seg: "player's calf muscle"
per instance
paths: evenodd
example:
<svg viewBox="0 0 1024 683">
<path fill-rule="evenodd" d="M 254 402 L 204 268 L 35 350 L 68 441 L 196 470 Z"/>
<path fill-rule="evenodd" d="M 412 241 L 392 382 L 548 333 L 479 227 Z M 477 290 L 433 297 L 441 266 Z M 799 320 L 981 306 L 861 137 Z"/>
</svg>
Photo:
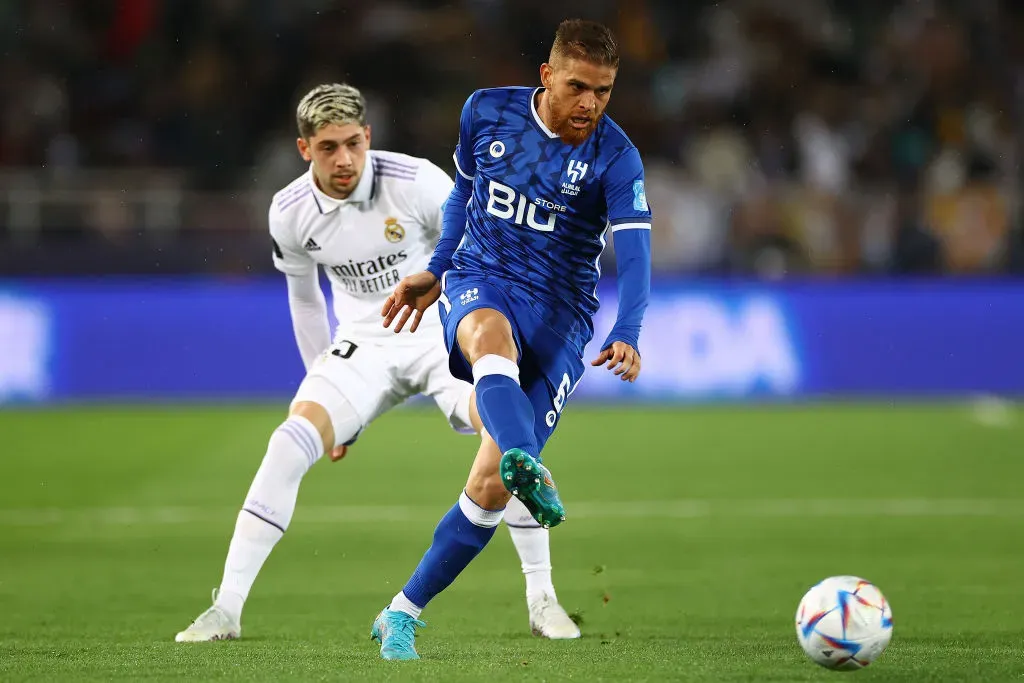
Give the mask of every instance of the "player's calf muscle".
<svg viewBox="0 0 1024 683">
<path fill-rule="evenodd" d="M 499 465 L 501 453 L 496 443 L 490 437 L 485 435 L 482 441 L 465 487 L 467 495 L 478 505 L 485 509 L 494 510 L 503 508 L 508 501 L 510 497 L 500 478 L 499 471 Z"/>
<path fill-rule="evenodd" d="M 326 451 L 330 451 L 333 446 L 335 437 L 333 425 L 328 411 L 321 405 L 312 401 L 298 401 L 291 409 L 289 415 L 297 415 L 309 420 L 320 433 Z"/>
<path fill-rule="evenodd" d="M 498 355 L 517 362 L 518 352 L 510 324 L 503 314 L 496 310 L 484 308 L 472 311 L 460 321 L 457 334 L 459 347 L 466 359 L 471 365 L 485 355 Z"/>
</svg>

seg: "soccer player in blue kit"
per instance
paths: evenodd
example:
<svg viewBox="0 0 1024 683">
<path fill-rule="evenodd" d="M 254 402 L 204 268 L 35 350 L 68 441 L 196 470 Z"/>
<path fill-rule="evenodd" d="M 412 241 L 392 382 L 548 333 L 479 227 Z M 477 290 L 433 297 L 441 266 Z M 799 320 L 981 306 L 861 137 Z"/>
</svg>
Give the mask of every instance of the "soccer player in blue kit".
<svg viewBox="0 0 1024 683">
<path fill-rule="evenodd" d="M 438 298 L 453 376 L 475 384 L 477 408 L 486 430 L 460 501 L 440 520 L 428 550 L 404 588 L 376 618 L 371 635 L 380 642 L 383 659 L 418 659 L 414 641 L 422 609 L 454 580 L 491 539 L 511 494 L 520 499 L 541 526 L 555 526 L 566 518 L 562 502 L 540 455 L 584 369 L 583 350 L 594 334 L 592 319 L 598 308 L 599 261 L 608 227 L 614 234 L 619 298 L 617 321 L 591 365 L 605 365 L 625 381 L 634 381 L 641 370 L 638 339 L 650 289 L 650 211 L 647 205 L 641 156 L 624 132 L 604 114 L 617 73 L 618 51 L 612 32 L 598 23 L 573 19 L 559 24 L 547 64 L 540 68 L 542 87 L 505 87 L 475 91 L 464 104 L 455 159 L 458 178 L 444 209 L 443 231 L 427 271 L 404 278 L 383 308 L 384 324 L 415 331 L 423 311 Z"/>
</svg>

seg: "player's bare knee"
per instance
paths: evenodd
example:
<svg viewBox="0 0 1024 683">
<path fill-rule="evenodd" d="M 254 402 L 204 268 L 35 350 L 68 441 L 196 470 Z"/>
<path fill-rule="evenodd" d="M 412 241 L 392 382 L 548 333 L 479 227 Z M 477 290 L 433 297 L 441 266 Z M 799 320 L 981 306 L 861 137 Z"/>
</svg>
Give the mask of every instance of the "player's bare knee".
<svg viewBox="0 0 1024 683">
<path fill-rule="evenodd" d="M 469 314 L 460 322 L 458 330 L 458 343 L 463 354 L 471 365 L 484 355 L 498 355 L 514 361 L 518 361 L 518 351 L 509 321 L 498 311 L 491 309 L 479 309 Z"/>
<path fill-rule="evenodd" d="M 311 401 L 298 401 L 292 405 L 289 415 L 293 416 L 297 415 L 309 420 L 319 432 L 326 450 L 330 450 L 334 443 L 335 435 L 331 418 L 326 408 L 318 403 Z"/>
</svg>

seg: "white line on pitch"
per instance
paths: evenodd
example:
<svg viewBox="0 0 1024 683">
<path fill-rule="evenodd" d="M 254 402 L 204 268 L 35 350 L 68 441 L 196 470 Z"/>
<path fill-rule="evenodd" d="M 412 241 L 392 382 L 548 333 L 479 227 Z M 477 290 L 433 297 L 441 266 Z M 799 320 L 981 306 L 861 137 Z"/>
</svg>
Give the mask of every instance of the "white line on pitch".
<svg viewBox="0 0 1024 683">
<path fill-rule="evenodd" d="M 1024 501 L 1009 499 L 862 499 L 766 499 L 752 500 L 684 499 L 660 501 L 612 502 L 567 502 L 569 517 L 573 519 L 629 519 L 738 517 L 743 518 L 771 517 L 782 518 L 987 517 L 1024 517 Z M 44 508 L 0 509 L 0 527 L 21 527 L 67 525 L 111 525 L 115 526 L 197 524 L 234 517 L 238 508 L 185 506 L 129 506 L 94 508 Z M 444 513 L 446 507 L 442 504 L 409 506 L 367 505 L 326 505 L 298 506 L 295 520 L 301 523 L 402 523 L 434 520 Z"/>
</svg>

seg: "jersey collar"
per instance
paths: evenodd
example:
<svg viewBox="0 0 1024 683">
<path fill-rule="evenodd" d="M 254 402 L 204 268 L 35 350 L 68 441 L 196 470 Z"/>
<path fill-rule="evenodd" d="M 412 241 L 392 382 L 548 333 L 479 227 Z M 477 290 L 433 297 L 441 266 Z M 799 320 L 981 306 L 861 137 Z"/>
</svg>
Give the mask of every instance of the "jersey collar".
<svg viewBox="0 0 1024 683">
<path fill-rule="evenodd" d="M 331 213 L 341 207 L 352 204 L 363 204 L 368 202 L 372 199 L 375 179 L 374 167 L 370 152 L 368 149 L 365 159 L 363 172 L 355 189 L 347 199 L 338 199 L 325 194 L 318 186 L 313 171 L 313 167 L 310 163 L 309 171 L 310 183 L 312 187 L 313 195 L 321 214 Z"/>
<path fill-rule="evenodd" d="M 544 133 L 550 138 L 556 138 L 559 136 L 550 130 L 543 121 L 536 108 L 536 102 L 537 94 L 544 88 L 538 87 L 533 90 L 529 99 L 530 109 L 535 122 L 541 130 Z"/>
</svg>

